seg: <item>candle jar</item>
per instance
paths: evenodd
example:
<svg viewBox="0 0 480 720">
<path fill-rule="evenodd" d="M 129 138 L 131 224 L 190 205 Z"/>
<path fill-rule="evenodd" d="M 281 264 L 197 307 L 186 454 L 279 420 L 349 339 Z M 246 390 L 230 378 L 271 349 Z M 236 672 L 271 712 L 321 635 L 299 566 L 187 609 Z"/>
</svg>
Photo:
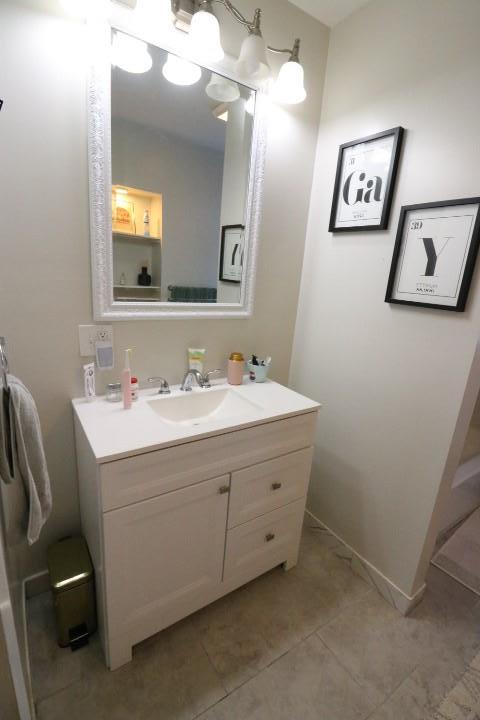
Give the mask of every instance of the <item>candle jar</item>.
<svg viewBox="0 0 480 720">
<path fill-rule="evenodd" d="M 227 379 L 229 384 L 234 385 L 241 385 L 243 381 L 243 377 L 245 362 L 244 357 L 242 353 L 235 352 L 230 355 L 228 363 L 228 368 Z"/>
</svg>

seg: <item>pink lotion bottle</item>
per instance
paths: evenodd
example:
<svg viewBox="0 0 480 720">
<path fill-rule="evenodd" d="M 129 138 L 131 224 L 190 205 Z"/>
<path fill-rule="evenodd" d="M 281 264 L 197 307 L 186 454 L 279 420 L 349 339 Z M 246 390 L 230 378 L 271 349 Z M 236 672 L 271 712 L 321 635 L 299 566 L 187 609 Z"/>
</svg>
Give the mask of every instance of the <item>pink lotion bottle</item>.
<svg viewBox="0 0 480 720">
<path fill-rule="evenodd" d="M 130 359 L 131 349 L 125 349 L 125 366 L 122 372 L 121 380 L 122 388 L 123 401 L 124 409 L 131 409 L 132 405 L 131 378 Z"/>
</svg>

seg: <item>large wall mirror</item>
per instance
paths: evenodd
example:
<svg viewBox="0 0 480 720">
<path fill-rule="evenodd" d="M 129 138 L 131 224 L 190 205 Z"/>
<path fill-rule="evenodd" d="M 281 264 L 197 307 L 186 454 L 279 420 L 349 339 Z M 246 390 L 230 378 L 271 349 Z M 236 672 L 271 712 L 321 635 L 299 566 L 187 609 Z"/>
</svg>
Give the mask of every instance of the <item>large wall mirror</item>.
<svg viewBox="0 0 480 720">
<path fill-rule="evenodd" d="M 94 306 L 96 319 L 123 319 L 165 317 L 247 317 L 252 310 L 264 150 L 261 94 L 233 78 L 198 65 L 188 66 L 190 84 L 181 85 L 184 60 L 169 49 L 146 45 L 152 68 L 142 73 L 127 72 L 118 65 L 107 63 L 107 53 L 101 54 L 93 70 L 90 92 L 90 162 Z M 109 29 L 108 34 L 115 40 L 120 32 Z"/>
</svg>

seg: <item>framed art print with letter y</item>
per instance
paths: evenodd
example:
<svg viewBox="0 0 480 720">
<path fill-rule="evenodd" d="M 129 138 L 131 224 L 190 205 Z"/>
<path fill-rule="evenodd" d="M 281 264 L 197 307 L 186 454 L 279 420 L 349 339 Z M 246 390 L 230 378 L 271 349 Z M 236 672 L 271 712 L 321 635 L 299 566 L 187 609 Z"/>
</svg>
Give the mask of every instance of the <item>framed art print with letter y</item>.
<svg viewBox="0 0 480 720">
<path fill-rule="evenodd" d="M 460 312 L 464 311 L 476 261 L 480 240 L 480 197 L 407 206 L 402 207 L 386 294 L 385 301 Z"/>
<path fill-rule="evenodd" d="M 329 228 L 329 232 L 343 232 L 387 229 L 404 130 L 401 126 L 392 129 L 341 145 L 339 151 Z"/>
</svg>

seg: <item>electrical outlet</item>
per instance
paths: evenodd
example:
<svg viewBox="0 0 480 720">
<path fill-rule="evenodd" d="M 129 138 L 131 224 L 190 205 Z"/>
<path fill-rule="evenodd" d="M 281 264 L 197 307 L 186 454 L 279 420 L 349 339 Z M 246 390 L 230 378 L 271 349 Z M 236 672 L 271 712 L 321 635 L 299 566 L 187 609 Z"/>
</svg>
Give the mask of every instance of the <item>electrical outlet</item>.
<svg viewBox="0 0 480 720">
<path fill-rule="evenodd" d="M 79 339 L 80 357 L 90 357 L 95 355 L 95 342 L 110 342 L 113 346 L 113 327 L 110 325 L 78 325 Z"/>
</svg>

